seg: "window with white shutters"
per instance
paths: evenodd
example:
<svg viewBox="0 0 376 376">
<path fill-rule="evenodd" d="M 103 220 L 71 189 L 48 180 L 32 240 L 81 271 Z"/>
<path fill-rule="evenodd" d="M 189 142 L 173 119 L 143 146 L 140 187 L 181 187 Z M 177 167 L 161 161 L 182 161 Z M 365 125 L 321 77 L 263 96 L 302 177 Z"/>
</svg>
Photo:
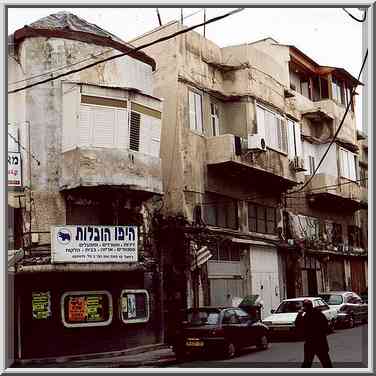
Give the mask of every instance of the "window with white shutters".
<svg viewBox="0 0 376 376">
<path fill-rule="evenodd" d="M 140 145 L 140 134 L 141 116 L 140 114 L 133 111 L 131 111 L 130 119 L 129 136 L 129 148 L 134 151 L 139 151 Z"/>
<path fill-rule="evenodd" d="M 199 94 L 191 90 L 189 90 L 189 96 L 188 100 L 189 104 L 189 121 L 190 129 L 199 133 L 202 134 L 202 96 Z"/>
<path fill-rule="evenodd" d="M 286 124 L 285 120 L 281 116 L 276 113 L 261 106 L 257 105 L 256 109 L 257 123 L 258 134 L 263 135 L 265 132 L 266 143 L 269 148 L 286 153 L 288 152 L 288 146 Z"/>
<path fill-rule="evenodd" d="M 111 108 L 99 107 L 100 106 L 92 108 L 94 125 L 93 128 L 93 146 L 100 147 L 114 147 L 114 140 L 116 121 L 116 113 L 114 109 Z"/>
<path fill-rule="evenodd" d="M 296 156 L 301 157 L 302 155 L 302 150 L 301 131 L 300 124 L 295 122 L 292 120 L 288 119 L 287 122 L 287 134 L 288 154 L 290 158 L 292 158 Z"/>
<path fill-rule="evenodd" d="M 357 179 L 357 158 L 355 154 L 345 149 L 341 148 L 339 148 L 340 158 L 340 174 L 341 176 L 350 180 L 356 181 Z"/>
<path fill-rule="evenodd" d="M 93 123 L 92 119 L 91 106 L 81 105 L 80 110 L 79 134 L 79 145 L 82 146 L 91 146 L 92 144 L 92 123 Z"/>
<path fill-rule="evenodd" d="M 212 132 L 212 136 L 218 136 L 219 134 L 219 111 L 218 107 L 215 103 L 211 103 L 211 118 Z"/>
</svg>

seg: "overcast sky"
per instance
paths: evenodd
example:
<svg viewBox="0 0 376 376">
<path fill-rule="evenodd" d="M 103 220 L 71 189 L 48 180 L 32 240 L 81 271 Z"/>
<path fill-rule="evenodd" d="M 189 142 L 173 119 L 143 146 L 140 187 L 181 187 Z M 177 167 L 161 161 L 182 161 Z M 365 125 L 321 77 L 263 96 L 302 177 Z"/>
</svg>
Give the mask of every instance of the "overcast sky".
<svg viewBox="0 0 376 376">
<path fill-rule="evenodd" d="M 324 65 L 343 67 L 357 78 L 362 62 L 362 24 L 353 20 L 340 8 L 249 8 L 239 13 L 207 26 L 206 31 L 206 37 L 222 47 L 232 45 L 250 42 L 269 36 L 281 43 L 294 45 L 318 63 Z M 8 32 L 11 33 L 20 28 L 50 14 L 63 10 L 69 11 L 86 20 L 97 25 L 127 41 L 159 25 L 155 8 L 101 8 L 8 8 Z M 183 12 L 185 17 L 198 11 L 195 15 L 185 18 L 184 23 L 189 26 L 203 21 L 203 11 L 198 8 L 185 8 Z M 162 24 L 180 18 L 180 8 L 159 8 Z M 206 10 L 206 19 L 225 13 L 230 10 L 225 8 L 210 8 Z M 357 96 L 357 126 L 361 129 L 361 98 Z M 348 9 L 360 19 L 363 14 L 357 9 Z M 202 33 L 202 28 L 196 31 Z"/>
</svg>

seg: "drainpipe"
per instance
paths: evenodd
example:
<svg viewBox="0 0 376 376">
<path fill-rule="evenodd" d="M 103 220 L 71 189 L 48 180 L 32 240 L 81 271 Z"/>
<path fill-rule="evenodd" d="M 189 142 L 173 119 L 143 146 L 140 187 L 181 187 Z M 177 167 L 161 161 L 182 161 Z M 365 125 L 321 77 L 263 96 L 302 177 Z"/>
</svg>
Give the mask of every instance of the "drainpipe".
<svg viewBox="0 0 376 376">
<path fill-rule="evenodd" d="M 28 157 L 29 187 L 29 243 L 30 251 L 31 253 L 32 238 L 32 234 L 31 229 L 32 231 L 31 225 L 32 227 L 32 214 L 31 210 L 32 204 L 32 182 L 31 161 L 31 136 L 30 131 L 31 129 L 30 125 L 30 121 L 26 120 L 25 122 L 27 123 L 28 127 Z"/>
</svg>

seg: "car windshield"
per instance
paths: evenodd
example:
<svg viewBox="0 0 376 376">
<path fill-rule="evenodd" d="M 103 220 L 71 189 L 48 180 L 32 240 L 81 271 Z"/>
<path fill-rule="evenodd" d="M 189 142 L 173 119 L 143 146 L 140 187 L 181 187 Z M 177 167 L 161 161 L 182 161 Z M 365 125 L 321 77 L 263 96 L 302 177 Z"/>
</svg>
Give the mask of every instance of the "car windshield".
<svg viewBox="0 0 376 376">
<path fill-rule="evenodd" d="M 303 303 L 303 301 L 285 301 L 281 303 L 275 313 L 295 313 L 299 311 L 302 307 Z"/>
<path fill-rule="evenodd" d="M 343 298 L 341 295 L 335 294 L 324 294 L 319 296 L 329 305 L 339 305 L 343 303 Z"/>
<path fill-rule="evenodd" d="M 193 311 L 188 313 L 187 321 L 192 325 L 214 325 L 218 324 L 219 320 L 219 312 L 201 311 Z"/>
</svg>

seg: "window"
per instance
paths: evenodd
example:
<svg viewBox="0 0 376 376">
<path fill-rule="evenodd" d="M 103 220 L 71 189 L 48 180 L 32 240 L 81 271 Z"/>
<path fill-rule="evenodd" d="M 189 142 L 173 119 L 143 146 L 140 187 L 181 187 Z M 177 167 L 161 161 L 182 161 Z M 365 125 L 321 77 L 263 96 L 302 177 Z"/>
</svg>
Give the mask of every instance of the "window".
<svg viewBox="0 0 376 376">
<path fill-rule="evenodd" d="M 342 226 L 341 224 L 333 223 L 333 227 L 332 240 L 333 244 L 336 244 L 343 243 L 342 230 Z"/>
<path fill-rule="evenodd" d="M 345 104 L 345 90 L 344 83 L 336 78 L 337 77 L 332 77 L 332 99 L 338 102 L 338 103 Z"/>
<path fill-rule="evenodd" d="M 105 326 L 110 324 L 112 320 L 112 296 L 106 291 L 78 291 L 76 292 L 67 292 L 63 294 L 61 300 L 62 320 L 65 327 L 78 327 L 101 326 Z"/>
<path fill-rule="evenodd" d="M 308 156 L 309 167 L 309 171 L 308 169 L 310 175 L 313 175 L 315 170 L 315 157 L 313 156 Z"/>
<path fill-rule="evenodd" d="M 211 252 L 213 256 L 212 256 L 211 260 L 214 261 L 229 261 L 236 262 L 240 261 L 240 251 L 239 246 L 230 242 L 220 242 L 216 244 L 215 249 L 214 247 L 210 249 Z"/>
<path fill-rule="evenodd" d="M 301 131 L 300 124 L 295 122 L 292 120 L 288 119 L 287 122 L 287 128 L 288 150 L 288 154 L 290 158 L 292 158 L 296 156 L 302 156 L 302 150 Z"/>
<path fill-rule="evenodd" d="M 219 312 L 214 311 L 200 310 L 189 310 L 187 314 L 187 320 L 190 324 L 203 325 L 201 324 L 210 325 L 217 325 L 219 321 L 219 316 L 220 316 Z"/>
<path fill-rule="evenodd" d="M 349 225 L 348 228 L 348 238 L 349 246 L 363 248 L 362 236 L 362 232 L 360 227 Z"/>
<path fill-rule="evenodd" d="M 149 293 L 145 290 L 124 290 L 121 292 L 120 303 L 120 308 L 121 320 L 125 323 L 138 323 L 147 322 L 149 319 Z"/>
<path fill-rule="evenodd" d="M 365 167 L 361 166 L 360 167 L 360 185 L 365 188 L 367 188 L 367 171 Z"/>
<path fill-rule="evenodd" d="M 131 111 L 130 121 L 129 134 L 129 148 L 134 151 L 139 151 L 140 143 L 140 127 L 141 115 L 138 113 Z"/>
<path fill-rule="evenodd" d="M 270 234 L 275 234 L 277 225 L 276 214 L 276 208 L 267 207 L 250 203 L 248 205 L 248 223 L 250 232 L 254 232 Z"/>
<path fill-rule="evenodd" d="M 341 177 L 347 178 L 347 179 L 355 181 L 357 180 L 357 156 L 351 152 L 345 149 L 341 148 L 339 148 L 340 158 L 340 173 Z"/>
<path fill-rule="evenodd" d="M 199 133 L 202 134 L 202 96 L 196 92 L 189 90 L 189 121 L 190 129 Z"/>
<path fill-rule="evenodd" d="M 228 197 L 210 193 L 206 193 L 205 198 L 206 203 L 204 212 L 205 218 L 205 222 L 209 225 L 227 228 L 238 229 L 238 214 L 237 201 L 233 199 Z"/>
<path fill-rule="evenodd" d="M 219 134 L 219 110 L 218 106 L 214 103 L 211 103 L 211 122 L 212 132 L 212 136 L 218 136 Z"/>
<path fill-rule="evenodd" d="M 287 153 L 287 137 L 286 124 L 283 118 L 279 115 L 258 105 L 256 106 L 257 126 L 257 133 L 265 137 L 266 143 L 268 147 L 282 152 Z"/>
</svg>

